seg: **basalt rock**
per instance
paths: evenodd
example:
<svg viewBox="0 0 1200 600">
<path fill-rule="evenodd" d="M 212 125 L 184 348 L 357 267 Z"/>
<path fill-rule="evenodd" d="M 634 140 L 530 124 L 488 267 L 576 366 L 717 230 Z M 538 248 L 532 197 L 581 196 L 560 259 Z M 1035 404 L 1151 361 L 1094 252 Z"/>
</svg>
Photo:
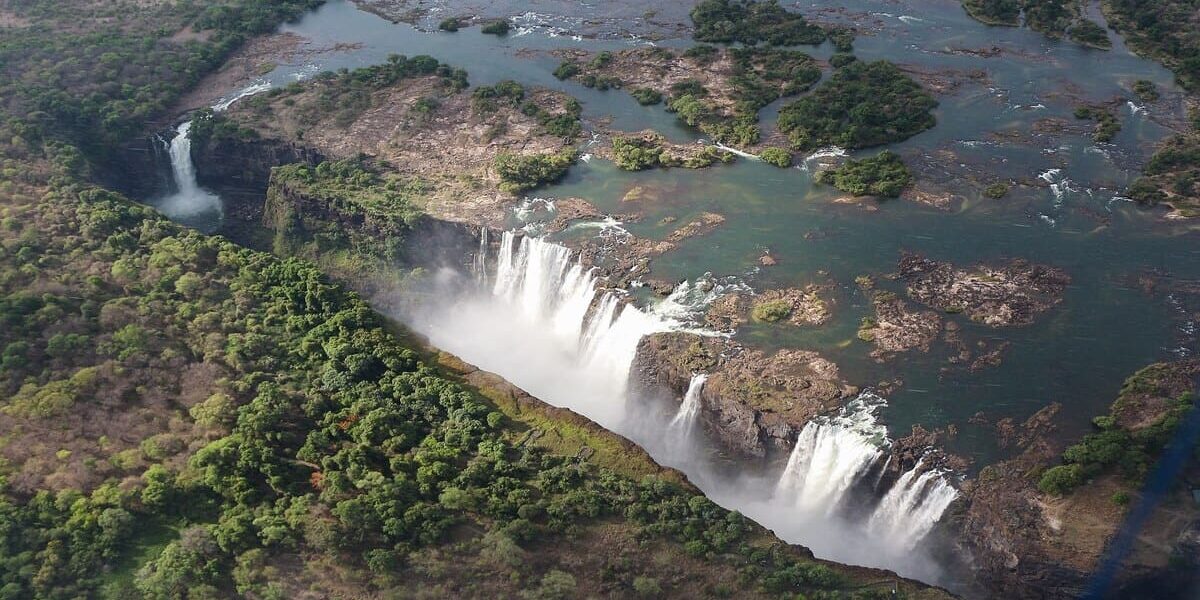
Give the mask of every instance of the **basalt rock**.
<svg viewBox="0 0 1200 600">
<path fill-rule="evenodd" d="M 998 267 L 979 265 L 969 269 L 961 268 L 945 262 L 939 262 L 909 253 L 900 260 L 897 276 L 906 283 L 908 295 L 914 300 L 931 307 L 952 313 L 966 313 L 972 320 L 994 327 L 1030 324 L 1039 315 L 1060 302 L 1070 277 L 1061 269 L 1017 259 Z"/>
<path fill-rule="evenodd" d="M 840 379 L 837 366 L 812 351 L 783 350 L 770 354 L 745 347 L 726 339 L 679 332 L 649 335 L 640 342 L 634 364 L 634 382 L 648 389 L 668 389 L 677 397 L 684 395 L 694 372 L 710 374 L 701 394 L 701 421 L 708 432 L 728 451 L 748 457 L 784 456 L 791 451 L 796 434 L 811 417 L 835 410 L 858 390 Z"/>
<path fill-rule="evenodd" d="M 959 544 L 973 556 L 977 582 L 993 598 L 1041 599 L 1078 597 L 1083 593 L 1132 506 L 1137 504 L 1137 487 L 1113 470 L 1101 471 L 1063 497 L 1040 492 L 1037 483 L 1043 470 L 1058 463 L 1066 444 L 1057 430 L 1058 403 L 1039 411 L 1018 427 L 1007 419 L 995 424 L 1006 440 L 1018 453 L 1014 458 L 989 465 L 961 486 L 962 496 L 950 512 L 949 524 L 958 534 Z M 1151 514 L 1105 597 L 1176 598 L 1200 565 L 1194 553 L 1194 536 L 1200 513 L 1186 486 L 1175 486 L 1163 500 L 1163 508 Z M 1120 426 L 1133 433 L 1160 421 L 1181 394 L 1193 387 L 1200 361 L 1187 360 L 1153 365 L 1129 378 L 1111 409 Z M 1194 461 L 1182 477 L 1191 481 L 1200 480 L 1200 467 Z M 1118 493 L 1133 497 L 1127 505 L 1114 501 Z"/>
</svg>

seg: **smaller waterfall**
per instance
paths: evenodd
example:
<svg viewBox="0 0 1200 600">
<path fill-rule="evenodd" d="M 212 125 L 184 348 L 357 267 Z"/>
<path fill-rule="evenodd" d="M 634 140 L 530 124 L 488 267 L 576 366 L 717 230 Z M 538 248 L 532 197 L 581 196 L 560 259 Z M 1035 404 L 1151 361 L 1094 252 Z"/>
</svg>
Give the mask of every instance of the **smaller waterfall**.
<svg viewBox="0 0 1200 600">
<path fill-rule="evenodd" d="M 700 397 L 708 375 L 703 373 L 693 374 L 683 400 L 677 413 L 670 423 L 670 428 L 685 435 L 691 431 L 700 409 Z"/>
<path fill-rule="evenodd" d="M 220 213 L 222 208 L 219 197 L 201 188 L 196 179 L 195 168 L 191 155 L 191 141 L 189 135 L 192 124 L 191 120 L 178 125 L 175 137 L 170 141 L 169 152 L 176 191 L 158 204 L 158 209 L 172 219 L 179 220 L 207 213 Z"/>
<path fill-rule="evenodd" d="M 874 488 L 878 489 L 884 470 L 891 459 L 886 450 L 888 442 L 886 430 L 874 417 L 875 410 L 884 403 L 883 398 L 865 391 L 836 416 L 811 420 L 803 428 L 776 488 L 776 495 L 795 506 L 802 515 L 822 518 L 837 514 L 850 499 L 846 494 L 856 483 L 874 475 Z M 886 492 L 871 512 L 865 529 L 872 539 L 883 540 L 900 550 L 910 550 L 928 534 L 957 494 L 939 471 L 924 469 L 921 463 L 905 472 Z"/>
<path fill-rule="evenodd" d="M 477 279 L 482 279 L 486 277 L 487 273 L 487 258 L 489 247 L 489 233 L 487 227 L 482 227 L 480 231 L 480 242 L 478 251 L 473 261 L 472 268 L 473 273 Z"/>
<path fill-rule="evenodd" d="M 175 192 L 156 203 L 156 207 L 169 218 L 206 230 L 215 228 L 213 220 L 219 221 L 224 209 L 219 196 L 201 188 L 196 178 L 195 166 L 191 154 L 191 140 L 189 135 L 193 121 L 186 121 L 179 125 L 174 136 L 169 145 L 169 153 L 175 187 Z M 266 82 L 257 82 L 214 104 L 211 108 L 217 112 L 225 111 L 236 101 L 271 88 L 271 84 Z"/>
<path fill-rule="evenodd" d="M 874 534 L 892 541 L 904 549 L 912 549 L 927 535 L 941 515 L 958 494 L 937 471 L 929 470 L 922 471 L 922 464 L 918 463 L 914 468 L 904 473 L 885 495 L 871 516 L 867 529 Z"/>
</svg>

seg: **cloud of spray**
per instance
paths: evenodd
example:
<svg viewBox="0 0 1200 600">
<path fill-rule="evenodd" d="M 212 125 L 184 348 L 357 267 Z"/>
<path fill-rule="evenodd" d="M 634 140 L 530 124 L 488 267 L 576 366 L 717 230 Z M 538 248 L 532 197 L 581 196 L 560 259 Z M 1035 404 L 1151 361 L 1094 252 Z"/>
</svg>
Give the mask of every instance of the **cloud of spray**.
<svg viewBox="0 0 1200 600">
<path fill-rule="evenodd" d="M 596 291 L 593 276 L 574 262 L 567 248 L 528 238 L 521 241 L 506 234 L 493 276 L 485 280 L 445 269 L 434 280 L 435 289 L 410 306 L 402 318 L 434 344 L 487 371 L 497 373 L 539 399 L 577 412 L 639 444 L 662 464 L 681 470 L 715 502 L 755 519 L 787 541 L 805 545 L 821 557 L 842 562 L 891 569 L 905 576 L 940 583 L 943 571 L 921 543 L 956 493 L 936 472 L 906 472 L 891 490 L 873 498 L 854 498 L 851 490 L 881 479 L 886 452 L 875 444 L 887 434 L 868 407 L 854 406 L 835 417 L 807 425 L 785 470 L 733 465 L 717 456 L 691 411 L 698 410 L 699 388 L 689 404 L 636 395 L 627 382 L 639 339 L 649 333 L 682 328 L 689 307 L 683 298 L 711 298 L 687 287 L 655 307 L 641 308 L 625 304 L 622 292 Z M 475 270 L 492 270 L 477 260 Z"/>
</svg>

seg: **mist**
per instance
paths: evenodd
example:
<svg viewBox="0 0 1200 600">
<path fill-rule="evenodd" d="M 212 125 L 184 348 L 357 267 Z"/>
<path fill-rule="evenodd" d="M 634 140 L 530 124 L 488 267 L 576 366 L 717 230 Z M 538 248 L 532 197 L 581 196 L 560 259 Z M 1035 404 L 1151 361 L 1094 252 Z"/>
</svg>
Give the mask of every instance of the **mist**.
<svg viewBox="0 0 1200 600">
<path fill-rule="evenodd" d="M 687 311 L 699 311 L 712 295 L 689 294 L 687 285 L 656 305 L 640 307 L 627 302 L 622 291 L 598 290 L 592 273 L 575 263 L 568 248 L 533 238 L 519 238 L 506 232 L 497 258 L 475 261 L 475 275 L 444 269 L 429 281 L 430 289 L 417 295 L 400 316 L 410 327 L 428 337 L 431 343 L 484 370 L 498 374 L 542 401 L 572 410 L 639 444 L 660 464 L 681 470 L 716 503 L 750 517 L 787 541 L 807 546 L 820 558 L 893 570 L 904 576 L 938 584 L 944 581 L 945 571 L 930 554 L 927 536 L 957 493 L 938 472 L 916 469 L 903 474 L 887 491 L 876 490 L 886 464 L 886 429 L 874 419 L 874 410 L 884 399 L 867 393 L 834 416 L 810 422 L 799 435 L 796 449 L 784 467 L 723 460 L 699 423 L 699 392 L 705 376 L 694 376 L 686 398 L 667 398 L 631 390 L 629 375 L 640 338 L 653 332 L 687 329 Z"/>
</svg>

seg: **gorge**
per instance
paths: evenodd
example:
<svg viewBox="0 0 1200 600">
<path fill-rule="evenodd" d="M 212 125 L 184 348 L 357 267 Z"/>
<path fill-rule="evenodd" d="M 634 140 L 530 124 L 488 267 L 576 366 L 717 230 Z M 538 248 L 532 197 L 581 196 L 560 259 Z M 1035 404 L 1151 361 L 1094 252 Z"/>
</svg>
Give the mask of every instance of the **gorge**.
<svg viewBox="0 0 1200 600">
<path fill-rule="evenodd" d="M 0 597 L 509 597 L 1184 598 L 1200 588 L 1200 454 L 1186 446 L 1200 374 L 1200 264 L 1195 255 L 1199 102 L 1185 33 L 1172 26 L 1167 50 L 1143 29 L 1184 2 L 1078 4 L 1019 3 L 896 0 L 795 3 L 701 0 L 676 6 L 625 0 L 606 5 L 445 2 L 416 8 L 405 0 L 221 0 L 129 6 L 0 6 L 0 101 Z"/>
</svg>

